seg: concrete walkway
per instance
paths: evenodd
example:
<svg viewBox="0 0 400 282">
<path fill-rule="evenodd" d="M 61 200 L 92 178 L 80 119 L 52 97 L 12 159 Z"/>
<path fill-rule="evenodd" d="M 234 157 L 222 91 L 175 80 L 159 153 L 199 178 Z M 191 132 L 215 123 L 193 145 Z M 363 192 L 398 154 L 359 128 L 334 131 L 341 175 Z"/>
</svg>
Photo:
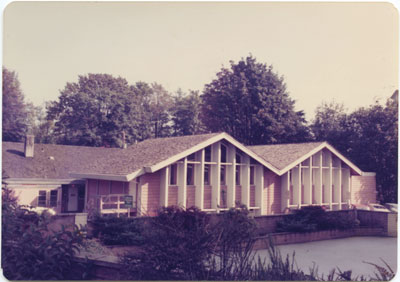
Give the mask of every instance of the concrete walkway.
<svg viewBox="0 0 400 282">
<path fill-rule="evenodd" d="M 376 271 L 375 267 L 369 264 L 364 263 L 362 261 L 374 263 L 384 267 L 384 263 L 379 259 L 381 258 L 387 262 L 394 272 L 396 272 L 397 266 L 397 238 L 387 237 L 353 237 L 349 238 L 328 240 L 305 243 L 285 245 L 277 246 L 281 252 L 282 257 L 286 258 L 287 253 L 291 257 L 295 250 L 295 259 L 298 267 L 308 274 L 314 263 L 318 266 L 318 275 L 324 274 L 325 278 L 333 268 L 339 267 L 341 271 L 353 270 L 353 275 L 363 275 L 368 278 L 370 276 L 375 277 L 374 272 Z M 268 250 L 258 250 L 257 254 L 268 259 Z"/>
</svg>

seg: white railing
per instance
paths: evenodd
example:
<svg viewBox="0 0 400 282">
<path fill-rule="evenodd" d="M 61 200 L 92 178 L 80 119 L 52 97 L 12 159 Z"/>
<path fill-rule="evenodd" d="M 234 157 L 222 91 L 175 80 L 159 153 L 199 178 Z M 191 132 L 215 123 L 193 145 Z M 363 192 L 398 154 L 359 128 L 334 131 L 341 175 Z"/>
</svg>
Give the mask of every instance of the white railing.
<svg viewBox="0 0 400 282">
<path fill-rule="evenodd" d="M 127 214 L 129 208 L 125 207 L 125 203 L 124 198 L 127 195 L 123 194 L 112 194 L 108 195 L 100 196 L 100 213 L 103 214 Z M 136 209 L 135 204 L 137 203 L 133 202 L 133 207 L 130 208 L 131 210 Z"/>
</svg>

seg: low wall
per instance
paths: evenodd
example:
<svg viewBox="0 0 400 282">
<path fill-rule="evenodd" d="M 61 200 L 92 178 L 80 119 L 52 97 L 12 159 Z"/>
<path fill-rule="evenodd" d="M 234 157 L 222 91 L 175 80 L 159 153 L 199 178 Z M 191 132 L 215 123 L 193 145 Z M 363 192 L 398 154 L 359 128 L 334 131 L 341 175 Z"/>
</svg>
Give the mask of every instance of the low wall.
<svg viewBox="0 0 400 282">
<path fill-rule="evenodd" d="M 258 237 L 254 247 L 255 250 L 264 249 L 268 248 L 271 240 L 274 245 L 282 245 L 289 244 L 310 242 L 315 241 L 335 239 L 356 236 L 385 236 L 386 234 L 382 228 L 370 228 L 359 228 L 348 230 L 328 230 L 311 232 L 301 233 L 291 233 L 287 232 L 283 233 L 276 233 L 265 236 Z"/>
<path fill-rule="evenodd" d="M 51 220 L 48 226 L 49 230 L 57 231 L 61 230 L 61 226 L 64 225 L 65 228 L 72 231 L 75 224 L 75 215 L 73 214 L 67 214 L 65 215 L 55 215 L 51 217 Z"/>
</svg>

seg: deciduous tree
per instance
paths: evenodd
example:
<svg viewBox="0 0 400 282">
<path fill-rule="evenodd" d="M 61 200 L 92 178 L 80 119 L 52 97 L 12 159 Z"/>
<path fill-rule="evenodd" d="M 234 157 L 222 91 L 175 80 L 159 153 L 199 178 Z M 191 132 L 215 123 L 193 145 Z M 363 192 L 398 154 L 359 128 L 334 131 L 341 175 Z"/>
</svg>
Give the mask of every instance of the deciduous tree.
<svg viewBox="0 0 400 282">
<path fill-rule="evenodd" d="M 180 90 L 178 90 L 177 94 L 174 98 L 174 105 L 171 110 L 172 120 L 173 135 L 178 136 L 191 135 L 201 133 L 204 129 L 199 117 L 200 113 L 200 109 L 201 101 L 198 91 L 190 91 L 187 95 Z"/>
<path fill-rule="evenodd" d="M 139 103 L 136 102 L 136 95 L 128 84 L 126 80 L 120 77 L 115 78 L 107 74 L 89 74 L 86 76 L 79 76 L 79 81 L 76 83 L 68 83 L 60 93 L 59 100 L 51 103 L 47 110 L 47 118 L 54 121 L 54 133 L 57 139 L 58 143 L 94 146 L 107 146 L 118 147 L 122 145 L 123 132 L 125 132 L 126 141 L 131 144 L 136 140 L 140 140 L 142 136 L 139 134 L 140 126 L 140 121 L 137 117 Z"/>
<path fill-rule="evenodd" d="M 333 104 L 329 105 L 325 104 L 317 110 L 316 117 L 311 126 L 316 139 L 319 140 L 326 140 L 344 154 L 364 171 L 376 172 L 378 199 L 383 202 L 397 202 L 397 187 L 398 133 L 398 97 L 395 93 L 392 97 L 388 99 L 385 105 L 375 104 L 365 108 L 360 108 L 349 114 L 345 114 L 342 107 Z"/>
</svg>

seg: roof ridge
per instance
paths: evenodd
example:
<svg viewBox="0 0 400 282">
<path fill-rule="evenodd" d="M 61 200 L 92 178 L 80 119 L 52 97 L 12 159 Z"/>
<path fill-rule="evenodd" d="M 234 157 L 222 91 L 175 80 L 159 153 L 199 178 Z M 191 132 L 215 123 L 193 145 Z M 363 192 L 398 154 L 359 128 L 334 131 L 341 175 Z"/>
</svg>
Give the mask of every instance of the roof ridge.
<svg viewBox="0 0 400 282">
<path fill-rule="evenodd" d="M 253 147 L 270 146 L 287 145 L 293 145 L 310 144 L 316 144 L 329 143 L 326 141 L 311 141 L 309 142 L 292 143 L 284 143 L 268 144 L 252 145 L 246 145 L 246 147 Z"/>
</svg>

